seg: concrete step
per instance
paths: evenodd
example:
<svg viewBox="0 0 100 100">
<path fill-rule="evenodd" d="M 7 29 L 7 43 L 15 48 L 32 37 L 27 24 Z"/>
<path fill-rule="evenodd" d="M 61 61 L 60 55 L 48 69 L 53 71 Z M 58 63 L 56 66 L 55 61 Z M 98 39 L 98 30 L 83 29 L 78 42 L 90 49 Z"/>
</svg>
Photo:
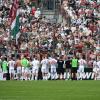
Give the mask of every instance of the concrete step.
<svg viewBox="0 0 100 100">
<path fill-rule="evenodd" d="M 44 16 L 48 19 L 50 19 L 54 18 L 55 12 L 53 11 L 44 10 L 42 13 L 42 16 Z"/>
<path fill-rule="evenodd" d="M 49 10 L 43 10 L 42 14 L 50 15 L 54 15 L 55 13 L 55 11 Z"/>
</svg>

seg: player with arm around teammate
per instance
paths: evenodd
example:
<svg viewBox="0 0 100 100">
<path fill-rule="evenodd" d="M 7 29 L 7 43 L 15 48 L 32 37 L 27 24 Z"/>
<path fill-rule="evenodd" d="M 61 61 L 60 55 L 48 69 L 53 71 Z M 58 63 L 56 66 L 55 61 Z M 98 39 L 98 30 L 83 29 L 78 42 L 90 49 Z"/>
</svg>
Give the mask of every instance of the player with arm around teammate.
<svg viewBox="0 0 100 100">
<path fill-rule="evenodd" d="M 53 57 L 52 56 L 49 60 L 49 62 L 51 67 L 51 71 L 50 69 L 51 73 L 51 80 L 55 80 L 56 78 L 56 76 L 57 72 L 56 72 L 57 60 Z"/>
<path fill-rule="evenodd" d="M 29 78 L 29 63 L 28 59 L 24 56 L 21 60 L 22 72 L 22 81 L 23 79 L 28 80 Z"/>
<path fill-rule="evenodd" d="M 93 70 L 94 76 L 94 80 L 97 80 L 98 69 L 97 62 L 95 59 L 93 62 Z"/>
<path fill-rule="evenodd" d="M 7 58 L 3 58 L 2 64 L 1 64 L 3 75 L 3 80 L 6 80 L 7 78 L 8 69 L 8 65 Z"/>
<path fill-rule="evenodd" d="M 17 80 L 20 80 L 21 78 L 22 73 L 21 60 L 19 56 L 16 61 L 17 74 Z"/>
<path fill-rule="evenodd" d="M 60 56 L 58 60 L 57 61 L 57 69 L 58 79 L 64 80 L 64 63 L 63 56 Z"/>
<path fill-rule="evenodd" d="M 69 56 L 66 61 L 63 63 L 65 63 L 66 75 L 66 80 L 70 80 L 71 78 L 71 60 Z"/>
<path fill-rule="evenodd" d="M 9 58 L 11 59 L 8 61 L 9 70 L 10 76 L 10 80 L 14 80 L 15 70 L 14 71 L 15 67 L 15 60 L 14 62 L 13 58 Z"/>
<path fill-rule="evenodd" d="M 86 62 L 82 57 L 82 55 L 78 61 L 79 65 L 78 71 L 79 77 L 79 79 L 77 76 L 78 80 L 80 80 L 78 79 L 82 80 L 84 72 L 84 67 L 85 69 Z"/>
<path fill-rule="evenodd" d="M 100 75 L 100 61 L 98 60 L 99 61 L 94 60 L 93 65 L 94 78 L 94 80 L 97 80 L 98 75 Z"/>
<path fill-rule="evenodd" d="M 48 74 L 49 70 L 48 65 L 49 65 L 49 61 L 46 56 L 44 56 L 41 62 L 42 68 L 41 69 L 43 80 L 48 80 Z"/>
<path fill-rule="evenodd" d="M 77 79 L 77 75 L 78 65 L 78 59 L 74 56 L 71 61 L 71 76 L 72 80 L 76 80 Z"/>
<path fill-rule="evenodd" d="M 36 56 L 32 62 L 31 61 L 32 69 L 32 80 L 37 80 L 38 78 L 39 66 L 40 68 L 40 62 Z"/>
</svg>

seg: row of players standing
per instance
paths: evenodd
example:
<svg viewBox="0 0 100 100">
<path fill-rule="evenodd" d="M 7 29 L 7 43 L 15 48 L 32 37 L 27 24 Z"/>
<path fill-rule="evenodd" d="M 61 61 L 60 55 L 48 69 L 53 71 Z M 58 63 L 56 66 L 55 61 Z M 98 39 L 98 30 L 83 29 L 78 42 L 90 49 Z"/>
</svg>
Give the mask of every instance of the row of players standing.
<svg viewBox="0 0 100 100">
<path fill-rule="evenodd" d="M 9 70 L 10 78 L 12 80 L 13 80 L 15 76 L 15 72 L 16 72 L 16 76 L 18 80 L 38 80 L 39 75 L 39 71 L 40 72 L 43 74 L 41 75 L 43 80 L 48 80 L 50 78 L 51 80 L 62 79 L 79 79 L 77 80 L 81 79 L 81 81 L 84 73 L 84 69 L 86 65 L 87 62 L 81 57 L 78 59 L 76 57 L 70 58 L 68 56 L 67 60 L 63 60 L 63 56 L 60 56 L 60 57 L 56 59 L 55 57 L 51 57 L 47 58 L 46 56 L 43 57 L 41 61 L 40 61 L 36 55 L 34 58 L 35 59 L 27 59 L 24 55 L 20 60 L 19 56 L 18 59 L 15 61 L 12 57 L 8 62 L 6 58 L 1 61 L 1 70 L 3 74 L 4 79 L 6 78 L 6 74 L 7 74 Z M 94 78 L 96 79 L 98 72 L 100 72 L 100 61 L 96 62 L 95 60 L 93 66 L 94 68 L 93 69 L 95 76 Z M 66 73 L 66 77 L 65 78 L 64 73 Z M 78 75 L 79 77 L 76 76 Z"/>
</svg>

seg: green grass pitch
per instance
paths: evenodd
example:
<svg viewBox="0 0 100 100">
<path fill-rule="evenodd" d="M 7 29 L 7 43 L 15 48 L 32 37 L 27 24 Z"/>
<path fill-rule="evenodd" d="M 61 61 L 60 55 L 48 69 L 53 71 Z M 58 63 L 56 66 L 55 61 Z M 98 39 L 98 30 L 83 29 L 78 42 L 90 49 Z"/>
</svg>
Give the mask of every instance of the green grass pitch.
<svg viewBox="0 0 100 100">
<path fill-rule="evenodd" d="M 100 100 L 100 81 L 94 81 L 90 80 L 92 81 L 0 81 L 0 100 Z"/>
</svg>

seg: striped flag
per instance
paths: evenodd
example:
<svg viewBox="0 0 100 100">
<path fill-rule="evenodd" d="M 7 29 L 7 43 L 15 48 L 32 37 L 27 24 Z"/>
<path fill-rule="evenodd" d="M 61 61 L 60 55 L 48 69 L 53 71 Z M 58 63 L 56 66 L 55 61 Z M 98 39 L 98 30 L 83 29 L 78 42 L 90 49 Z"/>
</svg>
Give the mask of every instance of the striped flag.
<svg viewBox="0 0 100 100">
<path fill-rule="evenodd" d="M 19 13 L 18 8 L 19 4 L 19 0 L 14 0 L 11 8 L 9 18 L 10 16 L 11 22 L 11 35 L 12 35 L 15 40 L 16 38 L 17 33 L 18 35 L 20 25 L 19 20 Z"/>
</svg>

